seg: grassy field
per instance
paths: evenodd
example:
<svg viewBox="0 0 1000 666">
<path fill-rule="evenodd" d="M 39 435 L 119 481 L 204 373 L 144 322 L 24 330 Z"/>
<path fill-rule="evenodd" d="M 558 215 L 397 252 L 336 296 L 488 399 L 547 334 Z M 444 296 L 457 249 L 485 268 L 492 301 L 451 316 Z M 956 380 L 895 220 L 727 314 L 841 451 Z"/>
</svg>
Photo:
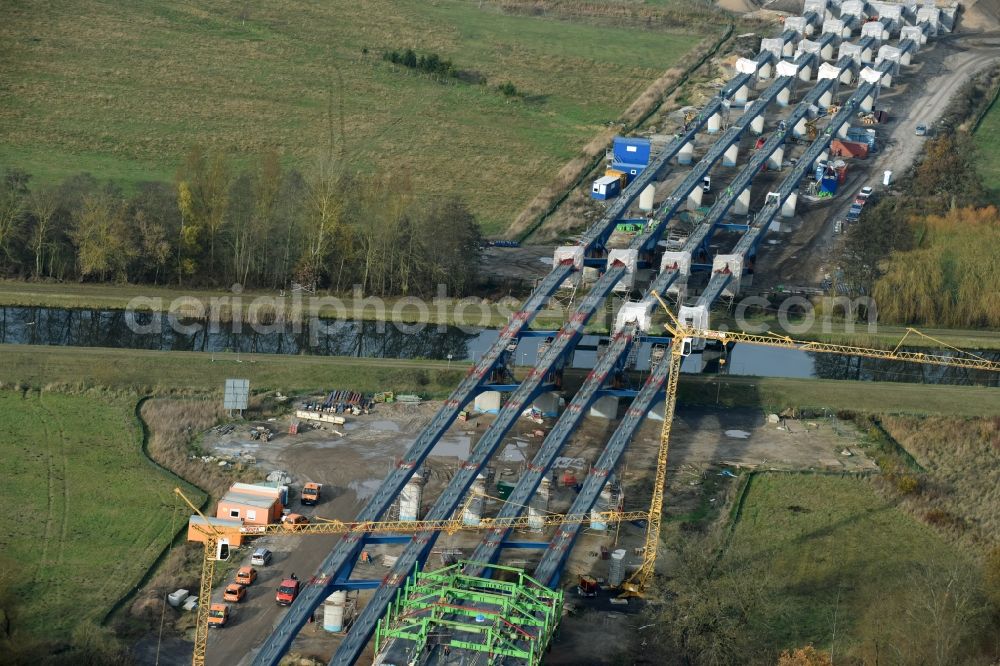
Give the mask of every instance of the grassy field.
<svg viewBox="0 0 1000 666">
<path fill-rule="evenodd" d="M 147 461 L 141 453 L 141 439 L 134 413 L 134 399 L 114 398 L 99 393 L 73 394 L 0 391 L 0 454 L 5 462 L 4 482 L 0 486 L 0 498 L 10 511 L 0 551 L 0 572 L 12 637 L 57 642 L 70 639 L 74 630 L 86 624 L 100 622 L 116 601 L 136 585 L 182 525 L 188 512 L 180 509 L 171 491 L 178 482 Z M 189 496 L 197 502 L 204 498 L 188 487 Z"/>
<path fill-rule="evenodd" d="M 726 555 L 758 563 L 755 567 L 762 576 L 770 576 L 777 582 L 784 605 L 781 616 L 762 617 L 756 630 L 768 633 L 767 644 L 794 647 L 811 643 L 826 650 L 833 646 L 839 657 L 862 640 L 862 626 L 873 618 L 870 610 L 907 587 L 915 567 L 929 562 L 955 558 L 957 553 L 939 536 L 894 507 L 889 501 L 880 498 L 865 480 L 843 477 L 766 474 L 753 477 Z"/>
<path fill-rule="evenodd" d="M 192 352 L 0 345 L 0 383 L 7 386 L 20 385 L 32 387 L 63 386 L 73 389 L 99 387 L 158 394 L 207 392 L 220 392 L 226 378 L 237 376 L 250 378 L 252 391 L 278 390 L 284 392 L 328 390 L 334 387 L 366 391 L 416 392 L 429 397 L 444 397 L 457 385 L 469 365 L 434 361 L 339 357 L 242 354 L 238 363 L 234 354 L 215 354 Z M 681 383 L 681 399 L 690 404 L 718 404 L 732 406 L 758 406 L 770 411 L 792 408 L 844 410 L 922 415 L 933 414 L 968 416 L 1000 414 L 1000 390 L 972 387 L 802 379 L 691 376 L 685 375 Z M 580 382 L 585 371 L 567 371 L 567 383 Z"/>
<path fill-rule="evenodd" d="M 126 183 L 169 178 L 188 147 L 195 143 L 234 151 L 237 160 L 272 147 L 281 150 L 288 165 L 308 165 L 317 146 L 333 145 L 351 169 L 394 172 L 411 180 L 421 196 L 457 193 L 467 198 L 488 233 L 503 229 L 538 190 L 607 123 L 616 119 L 643 90 L 706 36 L 688 27 L 669 31 L 504 14 L 468 0 L 367 0 L 361 3 L 292 3 L 255 5 L 229 0 L 211 4 L 146 0 L 125 4 L 71 2 L 46 5 L 21 1 L 6 3 L 0 36 L 4 44 L 0 76 L 7 84 L 0 93 L 0 164 L 21 167 L 45 182 L 83 171 Z M 480 73 L 488 84 L 444 83 L 381 60 L 382 51 L 407 48 L 451 60 L 458 69 Z M 525 96 L 511 100 L 494 89 L 507 80 Z"/>
<path fill-rule="evenodd" d="M 975 133 L 975 138 L 978 151 L 979 169 L 985 185 L 996 197 L 1000 197 L 1000 102 L 994 101 Z"/>
</svg>

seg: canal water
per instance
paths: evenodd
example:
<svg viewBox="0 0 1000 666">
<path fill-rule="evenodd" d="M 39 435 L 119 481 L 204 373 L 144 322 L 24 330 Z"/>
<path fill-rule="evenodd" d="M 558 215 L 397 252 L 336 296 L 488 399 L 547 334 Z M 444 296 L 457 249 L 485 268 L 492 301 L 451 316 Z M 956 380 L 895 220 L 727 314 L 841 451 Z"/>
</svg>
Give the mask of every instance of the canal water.
<svg viewBox="0 0 1000 666">
<path fill-rule="evenodd" d="M 312 321 L 300 324 L 282 323 L 261 327 L 220 324 L 213 328 L 204 322 L 172 322 L 166 315 L 108 310 L 65 309 L 32 307 L 0 307 L 0 344 L 23 344 L 236 353 L 328 355 L 383 358 L 477 360 L 498 337 L 495 329 L 461 329 L 453 326 L 413 325 L 351 320 Z M 733 348 L 726 365 L 728 374 L 772 377 L 813 378 L 1000 386 L 1000 377 L 997 373 L 744 345 Z M 595 364 L 600 336 L 585 336 L 570 362 L 574 368 L 589 369 Z M 517 365 L 534 364 L 542 337 L 523 337 L 514 354 Z M 641 344 L 636 365 L 638 370 L 648 369 L 651 343 Z M 703 372 L 701 358 L 694 356 L 684 363 L 685 372 Z M 1000 360 L 1000 352 L 976 352 L 987 359 Z M 718 367 L 711 363 L 706 366 L 710 372 Z"/>
</svg>

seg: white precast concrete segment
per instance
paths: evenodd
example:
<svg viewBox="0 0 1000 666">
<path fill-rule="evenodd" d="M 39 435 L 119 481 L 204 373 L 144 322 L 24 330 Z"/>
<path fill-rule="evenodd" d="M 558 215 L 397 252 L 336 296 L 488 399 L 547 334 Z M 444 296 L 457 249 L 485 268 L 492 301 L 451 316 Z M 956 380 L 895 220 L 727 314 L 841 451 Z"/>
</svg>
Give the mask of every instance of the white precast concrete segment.
<svg viewBox="0 0 1000 666">
<path fill-rule="evenodd" d="M 849 0 L 842 3 L 840 13 L 841 17 L 851 16 L 860 18 L 864 16 L 864 8 L 866 3 L 862 0 Z"/>
<path fill-rule="evenodd" d="M 745 74 L 755 74 L 758 68 L 758 63 L 754 60 L 746 58 L 740 58 L 736 61 L 735 68 L 737 72 Z"/>
<path fill-rule="evenodd" d="M 739 295 L 744 259 L 743 254 L 720 254 L 713 257 L 712 273 L 719 273 L 728 272 L 733 276 L 722 292 L 727 295 L 734 296 Z"/>
<path fill-rule="evenodd" d="M 843 20 L 839 19 L 828 19 L 823 23 L 822 30 L 823 34 L 833 34 L 839 37 L 850 37 L 850 28 L 848 28 Z"/>
<path fill-rule="evenodd" d="M 638 250 L 632 249 L 613 249 L 609 251 L 608 260 L 608 266 L 613 265 L 615 261 L 619 261 L 625 265 L 626 269 L 624 274 L 618 283 L 614 287 L 614 291 L 628 291 L 634 286 L 638 260 Z"/>
<path fill-rule="evenodd" d="M 828 6 L 828 0 L 804 0 L 803 14 L 807 14 L 811 12 L 814 12 L 820 16 L 824 15 Z"/>
<path fill-rule="evenodd" d="M 786 77 L 784 76 L 792 77 L 796 76 L 800 68 L 795 63 L 787 61 L 780 61 L 776 67 L 778 77 Z"/>
<path fill-rule="evenodd" d="M 860 78 L 866 82 L 874 84 L 878 83 L 882 78 L 884 74 L 881 72 L 871 67 L 864 67 L 860 73 Z"/>
<path fill-rule="evenodd" d="M 794 16 L 792 17 L 786 17 L 784 24 L 785 30 L 792 30 L 796 32 L 800 35 L 805 35 L 807 36 L 812 34 L 813 28 L 805 17 L 801 16 Z"/>
<path fill-rule="evenodd" d="M 817 76 L 817 80 L 833 79 L 837 79 L 841 76 L 842 68 L 841 68 L 829 63 L 822 63 L 819 68 Z M 847 55 L 846 53 L 841 55 Z"/>
<path fill-rule="evenodd" d="M 574 267 L 578 270 L 582 269 L 584 265 L 585 248 L 581 246 L 560 246 L 555 249 L 553 259 L 554 265 L 558 265 L 563 261 L 568 260 L 572 260 Z"/>
<path fill-rule="evenodd" d="M 919 47 L 919 45 L 925 44 L 927 38 L 924 29 L 919 26 L 905 26 L 901 28 L 901 40 L 909 40 L 915 44 L 913 50 L 916 51 Z"/>
<path fill-rule="evenodd" d="M 783 56 L 783 52 L 785 43 L 784 39 L 780 38 L 766 38 L 761 40 L 760 51 L 763 52 L 770 52 L 776 60 L 780 60 Z"/>
<path fill-rule="evenodd" d="M 653 303 L 646 301 L 630 302 L 623 304 L 616 317 L 615 332 L 620 331 L 630 324 L 635 324 L 642 332 L 647 333 L 651 330 L 652 324 Z"/>
<path fill-rule="evenodd" d="M 861 67 L 863 54 L 862 53 L 863 48 L 861 45 L 852 43 L 845 42 L 840 45 L 839 52 L 839 58 L 850 57 L 854 60 L 855 66 Z"/>
<path fill-rule="evenodd" d="M 880 41 L 883 41 L 889 38 L 889 32 L 882 23 L 878 21 L 865 23 L 862 27 L 861 34 L 864 37 L 872 37 Z"/>
</svg>

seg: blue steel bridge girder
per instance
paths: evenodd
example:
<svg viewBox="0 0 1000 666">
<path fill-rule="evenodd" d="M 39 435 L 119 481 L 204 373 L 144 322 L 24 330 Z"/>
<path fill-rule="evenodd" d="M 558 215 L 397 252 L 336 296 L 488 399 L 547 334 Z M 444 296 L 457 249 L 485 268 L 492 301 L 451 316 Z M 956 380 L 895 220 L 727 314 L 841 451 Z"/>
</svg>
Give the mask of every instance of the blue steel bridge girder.
<svg viewBox="0 0 1000 666">
<path fill-rule="evenodd" d="M 661 396 L 670 365 L 665 357 L 652 371 L 638 394 L 585 479 L 568 513 L 576 514 L 590 512 L 597 500 L 611 471 L 616 468 L 636 431 L 643 421 L 657 396 Z M 581 528 L 580 524 L 566 524 L 558 527 L 542 557 L 533 577 L 549 587 L 553 586 Z"/>
<path fill-rule="evenodd" d="M 625 266 L 616 261 L 581 301 L 575 313 L 563 328 L 541 360 L 512 395 L 475 447 L 468 459 L 462 464 L 425 517 L 429 520 L 445 519 L 451 516 L 481 471 L 499 447 L 506 433 L 520 417 L 521 412 L 540 391 L 541 378 L 555 361 L 570 351 L 582 335 L 584 326 L 617 282 L 624 276 Z M 367 644 L 384 609 L 416 565 L 426 560 L 438 536 L 438 532 L 427 531 L 416 534 L 399 556 L 391 572 L 357 617 L 352 628 L 330 660 L 330 664 L 353 664 Z"/>
<path fill-rule="evenodd" d="M 635 327 L 629 327 L 617 333 L 611 340 L 610 344 L 543 442 L 538 451 L 501 508 L 497 518 L 503 519 L 516 517 L 522 513 L 555 460 L 565 447 L 577 427 L 615 369 L 619 359 L 626 357 L 628 349 L 634 343 Z M 506 528 L 494 528 L 485 534 L 464 570 L 467 575 L 481 576 L 484 568 L 474 563 L 481 562 L 494 562 L 499 552 L 500 544 L 508 537 L 510 530 Z"/>
</svg>

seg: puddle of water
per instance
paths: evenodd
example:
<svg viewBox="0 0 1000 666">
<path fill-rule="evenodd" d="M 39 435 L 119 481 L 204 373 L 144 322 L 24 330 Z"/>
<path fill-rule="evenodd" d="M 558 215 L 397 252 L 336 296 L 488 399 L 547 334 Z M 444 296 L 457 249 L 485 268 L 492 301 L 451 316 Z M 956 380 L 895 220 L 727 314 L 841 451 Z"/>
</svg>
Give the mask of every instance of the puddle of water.
<svg viewBox="0 0 1000 666">
<path fill-rule="evenodd" d="M 369 428 L 373 430 L 392 432 L 399 432 L 400 428 L 398 424 L 392 421 L 386 420 L 379 420 L 377 421 L 373 421 L 369 423 Z"/>
<path fill-rule="evenodd" d="M 524 462 L 526 458 L 524 453 L 516 443 L 506 445 L 500 457 L 500 460 L 506 462 Z"/>
<path fill-rule="evenodd" d="M 355 492 L 357 500 L 364 500 L 373 496 L 382 483 L 382 479 L 369 479 L 361 481 L 353 481 L 348 484 L 348 489 Z"/>
<path fill-rule="evenodd" d="M 726 430 L 724 434 L 728 437 L 732 438 L 741 439 L 748 439 L 751 433 L 746 431 L 740 430 Z"/>
<path fill-rule="evenodd" d="M 441 438 L 435 445 L 430 454 L 431 456 L 448 457 L 452 456 L 462 459 L 467 459 L 470 453 L 471 437 L 467 436 L 458 436 L 454 437 Z"/>
</svg>

